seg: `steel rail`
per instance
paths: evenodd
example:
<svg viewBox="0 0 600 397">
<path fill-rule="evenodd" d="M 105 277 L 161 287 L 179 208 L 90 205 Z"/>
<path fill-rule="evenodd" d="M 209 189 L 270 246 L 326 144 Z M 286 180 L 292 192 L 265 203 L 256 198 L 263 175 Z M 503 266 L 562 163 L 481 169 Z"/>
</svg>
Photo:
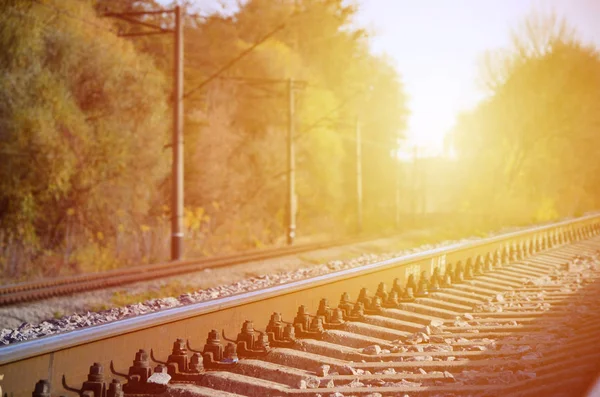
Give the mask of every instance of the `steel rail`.
<svg viewBox="0 0 600 397">
<path fill-rule="evenodd" d="M 411 254 L 345 270 L 335 272 L 311 278 L 217 299 L 178 307 L 91 327 L 23 342 L 16 343 L 0 348 L 0 366 L 29 358 L 85 344 L 150 328 L 154 328 L 174 322 L 242 306 L 248 304 L 298 292 L 306 291 L 321 286 L 370 274 L 429 260 L 495 244 L 501 243 L 578 224 L 600 219 L 600 215 L 596 214 L 557 223 L 523 230 L 470 242 L 458 243 L 448 246 Z"/>
<path fill-rule="evenodd" d="M 355 293 L 361 288 L 374 288 L 383 281 L 396 279 L 401 284 L 422 273 L 432 274 L 435 267 L 443 273 L 447 263 L 457 266 L 460 261 L 470 270 L 479 257 L 501 252 L 500 274 L 483 272 L 475 292 L 480 293 L 481 287 L 499 291 L 517 283 L 509 265 L 506 273 L 502 269 L 512 261 L 513 254 L 527 256 L 533 252 L 531 269 L 539 269 L 535 259 L 538 252 L 552 264 L 541 264 L 546 268 L 560 266 L 577 254 L 580 245 L 600 231 L 600 215 L 594 214 L 585 217 L 527 229 L 403 256 L 359 267 L 245 293 L 165 310 L 65 333 L 13 344 L 0 348 L 0 374 L 4 375 L 3 387 L 15 397 L 30 395 L 33 383 L 40 379 L 48 379 L 51 385 L 60 385 L 62 375 L 67 374 L 70 384 L 75 385 L 87 379 L 89 362 L 107 368 L 114 362 L 115 368 L 127 368 L 139 348 L 154 348 L 154 357 L 167 357 L 170 353 L 173 339 L 181 338 L 190 340 L 193 346 L 200 346 L 212 329 L 224 329 L 229 334 L 244 320 L 251 319 L 259 323 L 276 309 L 282 318 L 291 319 L 296 315 L 296 309 L 300 304 L 315 308 L 322 298 L 335 302 L 345 292 Z M 454 292 L 454 297 L 447 302 L 442 298 L 417 300 L 412 310 L 444 318 L 454 314 L 444 308 L 464 311 L 467 306 L 451 302 L 464 301 L 465 295 L 460 286 L 472 287 L 458 282 L 458 288 L 442 289 L 442 295 Z M 525 275 L 523 265 L 517 263 L 515 271 Z M 207 382 L 219 374 L 207 372 Z M 593 246 L 598 247 L 597 237 Z"/>
<path fill-rule="evenodd" d="M 373 237 L 358 237 L 335 241 L 324 241 L 293 246 L 271 248 L 205 258 L 161 263 L 113 270 L 101 273 L 94 273 L 0 286 L 0 306 L 60 296 L 78 292 L 117 286 L 189 273 L 211 268 L 223 267 L 252 261 L 270 259 L 290 255 L 371 241 L 377 238 Z M 383 235 L 378 238 L 386 238 L 390 235 Z"/>
</svg>

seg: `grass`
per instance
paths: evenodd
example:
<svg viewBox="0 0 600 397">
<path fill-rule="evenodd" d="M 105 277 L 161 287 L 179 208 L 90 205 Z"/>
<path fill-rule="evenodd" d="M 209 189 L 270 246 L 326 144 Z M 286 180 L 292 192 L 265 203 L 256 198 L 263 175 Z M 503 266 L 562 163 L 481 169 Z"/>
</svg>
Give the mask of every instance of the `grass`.
<svg viewBox="0 0 600 397">
<path fill-rule="evenodd" d="M 137 293 L 132 294 L 124 291 L 116 291 L 111 298 L 109 305 L 102 304 L 107 308 L 112 307 L 120 307 L 153 299 L 169 297 L 176 297 L 196 289 L 186 284 L 184 284 L 177 280 L 173 280 L 158 288 Z"/>
</svg>

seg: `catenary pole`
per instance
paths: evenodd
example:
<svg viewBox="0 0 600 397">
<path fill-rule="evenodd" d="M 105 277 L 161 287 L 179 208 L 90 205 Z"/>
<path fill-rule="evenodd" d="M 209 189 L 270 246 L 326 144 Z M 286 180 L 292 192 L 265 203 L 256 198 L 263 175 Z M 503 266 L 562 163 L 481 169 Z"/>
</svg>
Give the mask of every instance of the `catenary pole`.
<svg viewBox="0 0 600 397">
<path fill-rule="evenodd" d="M 287 144 L 288 154 L 287 158 L 288 162 L 288 175 L 287 180 L 288 184 L 287 207 L 287 244 L 289 245 L 293 244 L 295 237 L 296 222 L 295 183 L 295 158 L 294 135 L 294 81 L 291 77 L 288 81 L 288 131 Z"/>
<path fill-rule="evenodd" d="M 183 64 L 184 60 L 183 39 L 183 27 L 180 7 L 176 6 L 174 11 L 175 17 L 175 26 L 174 33 L 175 39 L 174 52 L 173 85 L 173 109 L 172 154 L 172 180 L 171 243 L 171 260 L 182 260 L 183 252 L 183 236 L 184 184 L 183 151 L 184 149 L 183 126 Z"/>
</svg>

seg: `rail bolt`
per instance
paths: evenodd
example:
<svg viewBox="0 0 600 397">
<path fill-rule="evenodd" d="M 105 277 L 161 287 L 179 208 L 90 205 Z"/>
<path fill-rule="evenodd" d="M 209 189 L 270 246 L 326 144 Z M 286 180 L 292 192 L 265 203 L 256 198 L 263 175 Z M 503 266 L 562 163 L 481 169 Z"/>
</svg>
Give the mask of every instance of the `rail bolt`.
<svg viewBox="0 0 600 397">
<path fill-rule="evenodd" d="M 113 379 L 111 383 L 109 385 L 107 393 L 107 397 L 123 397 L 124 395 L 123 389 L 121 383 L 118 379 Z"/>
<path fill-rule="evenodd" d="M 203 359 L 201 354 L 199 353 L 194 353 L 191 358 L 190 361 L 189 368 L 190 372 L 197 373 L 201 372 L 204 369 L 203 364 Z"/>
<path fill-rule="evenodd" d="M 425 280 L 420 280 L 418 289 L 416 294 L 415 295 L 415 296 L 420 297 L 424 297 L 428 295 L 428 290 L 427 281 Z"/>
<path fill-rule="evenodd" d="M 484 271 L 484 261 L 482 256 L 481 255 L 477 255 L 475 261 L 473 271 L 474 275 L 482 275 Z"/>
<path fill-rule="evenodd" d="M 317 315 L 328 316 L 330 312 L 331 309 L 330 309 L 328 301 L 326 298 L 322 298 L 319 303 L 319 307 L 317 311 Z"/>
<path fill-rule="evenodd" d="M 298 309 L 296 317 L 294 319 L 293 323 L 297 330 L 301 332 L 306 331 L 310 328 L 310 317 L 304 305 L 300 305 Z"/>
<path fill-rule="evenodd" d="M 501 260 L 501 264 L 504 265 L 508 264 L 510 260 L 510 253 L 509 248 L 505 246 L 502 250 L 501 253 L 500 258 Z"/>
<path fill-rule="evenodd" d="M 395 278 L 393 281 L 393 284 L 391 290 L 392 291 L 396 292 L 398 297 L 400 297 L 403 295 L 403 291 L 399 278 Z"/>
<path fill-rule="evenodd" d="M 359 293 L 359 295 L 357 299 L 357 302 L 361 302 L 365 307 L 365 308 L 369 306 L 370 302 L 370 298 L 368 296 L 368 291 L 366 288 L 362 288 Z"/>
<path fill-rule="evenodd" d="M 282 321 L 281 313 L 274 312 L 272 315 L 266 328 L 267 333 L 271 333 L 276 340 L 282 340 L 283 338 L 284 325 Z"/>
<path fill-rule="evenodd" d="M 237 350 L 237 348 L 235 344 L 230 342 L 225 347 L 224 353 L 223 362 L 234 363 L 238 361 Z"/>
<path fill-rule="evenodd" d="M 406 285 L 406 289 L 411 288 L 413 292 L 417 290 L 417 286 L 415 280 L 415 278 L 413 274 L 410 274 L 407 281 Z"/>
<path fill-rule="evenodd" d="M 464 279 L 469 280 L 473 279 L 474 275 L 472 260 L 471 258 L 468 258 L 466 262 L 464 273 Z"/>
<path fill-rule="evenodd" d="M 413 289 L 409 287 L 405 289 L 405 292 L 402 298 L 403 301 L 409 301 L 407 302 L 414 301 L 414 298 L 415 300 Z"/>
<path fill-rule="evenodd" d="M 341 296 L 339 305 L 338 306 L 343 312 L 344 317 L 346 318 L 351 315 L 354 305 L 351 300 L 349 294 L 345 291 Z"/>
<path fill-rule="evenodd" d="M 378 296 L 373 296 L 371 299 L 369 306 L 369 310 L 371 311 L 378 312 L 382 309 L 382 301 L 380 297 Z"/>
<path fill-rule="evenodd" d="M 103 367 L 101 364 L 96 362 L 91 366 L 90 367 L 88 375 L 88 381 L 93 382 L 103 382 L 104 380 Z"/>
<path fill-rule="evenodd" d="M 352 317 L 363 317 L 364 315 L 364 304 L 361 302 L 356 302 L 351 313 Z"/>
<path fill-rule="evenodd" d="M 223 353 L 224 349 L 220 339 L 218 331 L 214 329 L 210 331 L 203 349 L 203 354 L 212 354 L 213 360 L 217 361 L 222 361 L 223 357 Z"/>
<path fill-rule="evenodd" d="M 42 379 L 37 382 L 35 386 L 34 390 L 32 393 L 32 397 L 51 397 L 51 392 L 50 383 L 47 379 Z"/>
<path fill-rule="evenodd" d="M 385 301 L 385 306 L 389 308 L 397 308 L 399 305 L 399 300 L 398 293 L 393 290 L 388 294 L 388 298 L 386 302 Z"/>
<path fill-rule="evenodd" d="M 453 281 L 453 283 L 463 283 L 464 281 L 464 277 L 463 266 L 461 261 L 458 261 L 455 266 Z"/>
<path fill-rule="evenodd" d="M 257 334 L 255 332 L 252 321 L 246 320 L 242 326 L 241 332 L 239 332 L 237 336 L 236 343 L 244 342 L 246 344 L 246 348 L 251 350 L 255 348 L 254 346 L 256 341 Z"/>
<path fill-rule="evenodd" d="M 493 254 L 490 252 L 489 251 L 486 255 L 484 263 L 484 267 L 485 271 L 489 271 L 488 272 L 493 270 L 494 260 Z"/>
<path fill-rule="evenodd" d="M 445 276 L 450 276 L 452 283 L 454 280 L 454 267 L 452 263 L 448 263 L 447 265 L 446 263 Z"/>
<path fill-rule="evenodd" d="M 378 286 L 377 290 L 375 294 L 376 296 L 380 297 L 383 302 L 387 301 L 388 295 L 387 289 L 385 284 L 384 282 L 380 282 Z"/>
<path fill-rule="evenodd" d="M 429 290 L 432 292 L 436 292 L 440 290 L 443 283 L 443 279 L 440 274 L 440 268 L 436 267 L 434 270 L 430 280 L 430 286 Z"/>
<path fill-rule="evenodd" d="M 530 256 L 534 254 L 535 252 L 535 243 L 533 238 L 527 241 L 527 256 Z"/>
<path fill-rule="evenodd" d="M 441 289 L 439 278 L 435 278 L 431 284 L 430 285 L 430 289 L 429 287 L 430 292 L 439 292 Z"/>
<path fill-rule="evenodd" d="M 526 246 L 524 241 L 521 241 L 521 242 L 517 244 L 517 260 L 523 260 L 527 254 L 527 251 Z"/>
<path fill-rule="evenodd" d="M 295 339 L 295 330 L 292 324 L 287 324 L 284 330 L 284 338 L 291 340 Z"/>
<path fill-rule="evenodd" d="M 344 321 L 343 313 L 342 309 L 338 308 L 336 308 L 332 310 L 331 318 L 330 322 L 333 323 L 343 323 Z"/>
</svg>

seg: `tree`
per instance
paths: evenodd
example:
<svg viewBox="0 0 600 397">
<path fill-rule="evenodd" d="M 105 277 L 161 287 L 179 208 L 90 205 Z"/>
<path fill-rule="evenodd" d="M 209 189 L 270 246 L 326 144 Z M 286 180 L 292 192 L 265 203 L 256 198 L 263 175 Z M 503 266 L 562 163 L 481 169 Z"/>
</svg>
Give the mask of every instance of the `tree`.
<svg viewBox="0 0 600 397">
<path fill-rule="evenodd" d="M 92 8 L 82 3 L 73 4 L 68 8 L 53 2 L 40 4 L 23 1 L 4 4 L 0 21 L 2 54 L 19 54 L 3 60 L 0 100 L 1 128 L 1 150 L 5 158 L 0 165 L 0 225 L 5 238 L 31 248 L 34 258 L 47 250 L 66 249 L 65 242 L 71 224 L 75 223 L 82 233 L 106 245 L 105 236 L 114 236 L 120 224 L 135 226 L 145 223 L 154 202 L 154 186 L 165 177 L 169 158 L 163 151 L 167 123 L 165 81 L 148 57 L 136 53 L 132 45 L 108 31 L 110 25 L 96 17 Z M 118 220 L 114 214 L 120 209 L 127 217 Z"/>
<path fill-rule="evenodd" d="M 473 203 L 479 203 L 497 214 L 510 214 L 521 219 L 533 218 L 542 219 L 562 215 L 572 215 L 594 208 L 597 204 L 595 188 L 597 165 L 590 159 L 598 154 L 595 130 L 600 122 L 597 111 L 600 104 L 600 56 L 595 48 L 585 46 L 576 40 L 564 21 L 559 21 L 552 16 L 546 18 L 531 16 L 523 25 L 521 32 L 513 34 L 512 47 L 504 52 L 494 72 L 486 74 L 492 95 L 475 109 L 471 114 L 463 115 L 455 130 L 455 142 L 464 167 L 464 174 L 468 175 L 469 193 Z"/>
</svg>

